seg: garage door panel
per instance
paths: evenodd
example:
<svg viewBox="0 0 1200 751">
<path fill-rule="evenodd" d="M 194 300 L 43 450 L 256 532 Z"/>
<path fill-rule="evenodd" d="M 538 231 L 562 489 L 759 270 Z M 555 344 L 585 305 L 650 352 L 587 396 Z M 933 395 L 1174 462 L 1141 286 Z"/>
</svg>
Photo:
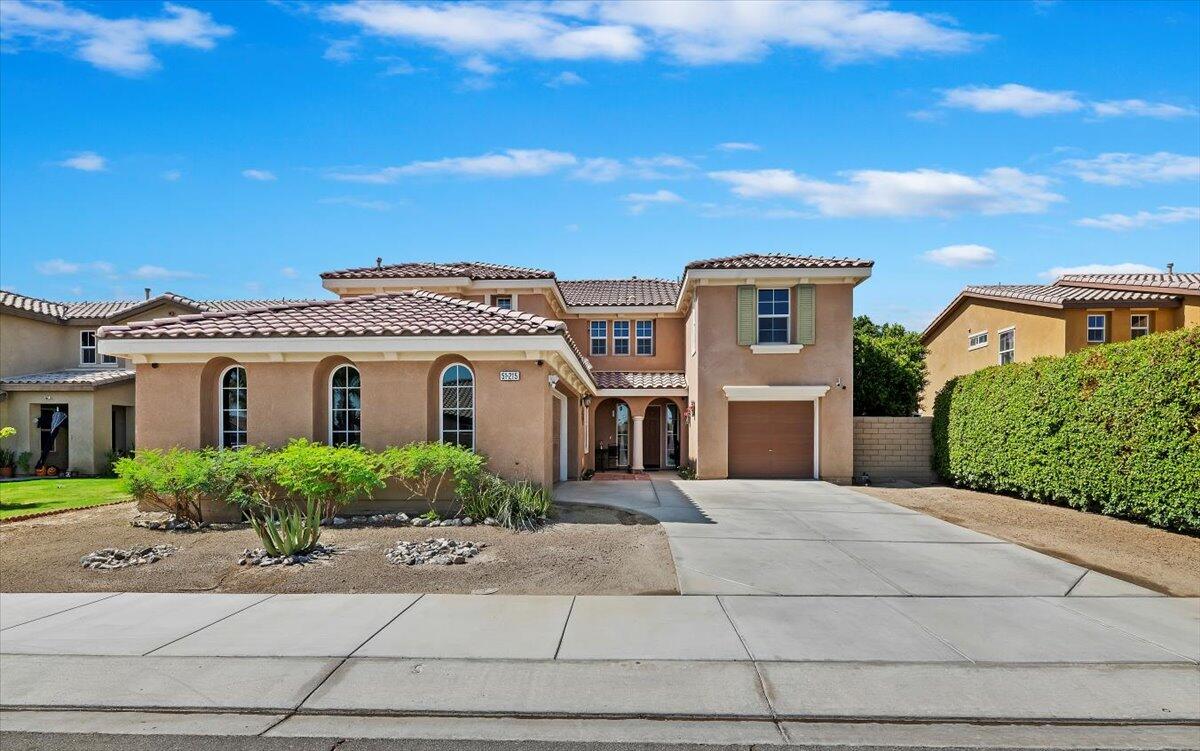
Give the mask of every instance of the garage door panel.
<svg viewBox="0 0 1200 751">
<path fill-rule="evenodd" d="M 813 436 L 814 404 L 809 401 L 790 401 L 786 402 L 730 402 L 729 407 L 729 476 L 737 478 L 813 478 Z"/>
</svg>

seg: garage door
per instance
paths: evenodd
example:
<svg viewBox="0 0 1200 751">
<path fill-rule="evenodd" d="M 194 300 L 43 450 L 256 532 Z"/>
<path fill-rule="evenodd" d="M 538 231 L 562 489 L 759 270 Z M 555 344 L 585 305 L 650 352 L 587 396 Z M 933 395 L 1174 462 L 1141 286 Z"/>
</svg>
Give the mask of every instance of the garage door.
<svg viewBox="0 0 1200 751">
<path fill-rule="evenodd" d="M 730 478 L 798 478 L 811 479 L 813 475 L 813 435 L 814 403 L 810 401 L 756 402 L 729 402 L 728 454 Z"/>
</svg>

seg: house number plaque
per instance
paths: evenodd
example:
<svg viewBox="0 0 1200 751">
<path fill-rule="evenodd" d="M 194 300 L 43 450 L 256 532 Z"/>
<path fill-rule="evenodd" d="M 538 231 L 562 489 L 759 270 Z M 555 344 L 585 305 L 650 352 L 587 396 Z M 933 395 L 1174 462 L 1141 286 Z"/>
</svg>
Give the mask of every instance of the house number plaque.
<svg viewBox="0 0 1200 751">
<path fill-rule="evenodd" d="M 500 371 L 500 381 L 520 381 L 520 371 Z"/>
</svg>

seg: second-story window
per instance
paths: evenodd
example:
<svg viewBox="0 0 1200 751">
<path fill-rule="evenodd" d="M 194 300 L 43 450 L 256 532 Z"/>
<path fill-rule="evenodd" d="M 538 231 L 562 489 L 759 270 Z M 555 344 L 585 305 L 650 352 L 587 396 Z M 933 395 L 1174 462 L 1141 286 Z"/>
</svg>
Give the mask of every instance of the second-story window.
<svg viewBox="0 0 1200 751">
<path fill-rule="evenodd" d="M 613 342 L 613 355 L 630 355 L 630 321 L 614 321 L 612 326 Z"/>
<path fill-rule="evenodd" d="M 1102 314 L 1089 314 L 1087 317 L 1087 342 L 1090 344 L 1106 342 L 1106 316 Z"/>
<path fill-rule="evenodd" d="M 108 365 L 112 365 L 117 363 L 117 359 L 109 355 L 98 355 L 96 335 L 96 331 L 82 331 L 80 334 L 80 354 L 79 361 L 81 365 L 95 365 L 99 364 Z"/>
<path fill-rule="evenodd" d="M 757 289 L 757 341 L 761 344 L 787 344 L 789 340 L 789 289 Z"/>
<path fill-rule="evenodd" d="M 641 320 L 636 322 L 636 355 L 654 355 L 654 324 L 653 320 Z"/>
<path fill-rule="evenodd" d="M 968 349 L 971 350 L 986 347 L 988 343 L 988 331 L 981 331 L 983 332 L 970 333 L 968 339 Z"/>
<path fill-rule="evenodd" d="M 590 340 L 590 354 L 594 356 L 602 356 L 607 354 L 607 321 L 591 321 L 589 330 Z"/>
<path fill-rule="evenodd" d="M 1007 364 L 1015 361 L 1015 328 L 1010 328 L 999 331 L 998 338 L 999 364 Z"/>
<path fill-rule="evenodd" d="M 513 299 L 511 295 L 497 295 L 493 297 L 493 305 L 498 308 L 509 310 L 513 310 Z"/>
<path fill-rule="evenodd" d="M 1132 314 L 1130 320 L 1130 338 L 1135 339 L 1150 333 L 1150 316 L 1147 314 Z"/>
</svg>

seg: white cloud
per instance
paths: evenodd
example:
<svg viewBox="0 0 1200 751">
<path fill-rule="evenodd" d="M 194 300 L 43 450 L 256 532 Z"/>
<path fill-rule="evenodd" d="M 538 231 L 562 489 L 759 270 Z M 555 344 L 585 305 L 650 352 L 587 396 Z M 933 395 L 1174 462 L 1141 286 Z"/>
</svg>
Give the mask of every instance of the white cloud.
<svg viewBox="0 0 1200 751">
<path fill-rule="evenodd" d="M 1196 116 L 1197 109 L 1165 103 L 1148 102 L 1140 99 L 1127 99 L 1092 102 L 1089 105 L 1096 116 L 1103 117 L 1137 116 L 1161 119 L 1173 119 L 1183 117 Z"/>
<path fill-rule="evenodd" d="M 622 196 L 620 200 L 630 204 L 629 211 L 634 214 L 642 214 L 650 204 L 666 204 L 681 203 L 685 200 L 674 192 L 664 189 L 660 189 L 651 193 L 630 193 Z"/>
<path fill-rule="evenodd" d="M 889 10 L 882 3 L 859 0 L 796 3 L 777 0 L 682 1 L 669 3 L 604 0 L 597 2 L 535 3 L 413 3 L 356 1 L 322 8 L 317 12 L 327 20 L 356 26 L 362 33 L 424 44 L 458 55 L 487 54 L 513 58 L 634 60 L 643 58 L 649 49 L 659 50 L 680 63 L 698 65 L 759 60 L 775 48 L 801 48 L 816 52 L 834 64 L 919 53 L 962 53 L 974 48 L 987 37 L 959 30 L 946 18 Z"/>
<path fill-rule="evenodd" d="M 322 198 L 317 202 L 328 205 L 343 205 L 375 211 L 388 211 L 393 208 L 393 204 L 388 201 L 364 199 L 346 196 L 338 197 Z"/>
<path fill-rule="evenodd" d="M 758 144 L 749 142 L 725 142 L 719 144 L 715 147 L 717 150 L 730 152 L 749 151 L 758 151 L 762 148 Z"/>
<path fill-rule="evenodd" d="M 59 166 L 89 172 L 95 172 L 104 171 L 107 167 L 107 162 L 106 158 L 92 151 L 86 151 L 66 159 L 58 163 Z"/>
<path fill-rule="evenodd" d="M 151 51 L 152 46 L 181 46 L 205 50 L 212 49 L 218 39 L 231 35 L 234 29 L 215 23 L 210 14 L 170 2 L 163 3 L 163 15 L 149 19 L 130 17 L 106 18 L 56 0 L 6 0 L 0 3 L 0 23 L 5 41 L 23 40 L 39 48 L 69 48 L 79 58 L 98 68 L 124 75 L 137 75 L 159 67 L 159 63 Z"/>
<path fill-rule="evenodd" d="M 1153 154 L 1105 153 L 1091 159 L 1072 159 L 1062 162 L 1063 166 L 1084 181 L 1104 185 L 1135 185 L 1143 183 L 1159 183 L 1200 178 L 1200 157 L 1189 156 L 1166 152 L 1158 152 Z"/>
<path fill-rule="evenodd" d="M 350 38 L 348 39 L 336 39 L 329 42 L 322 56 L 324 59 L 340 63 L 346 63 L 354 60 L 360 46 L 360 41 L 356 38 Z"/>
<path fill-rule="evenodd" d="M 698 213 L 701 217 L 714 219 L 727 218 L 747 218 L 772 220 L 791 219 L 812 219 L 814 215 L 794 209 L 778 207 L 762 207 L 743 204 L 720 204 L 711 202 L 700 204 Z"/>
<path fill-rule="evenodd" d="M 921 255 L 923 259 L 934 264 L 955 268 L 974 268 L 992 265 L 996 259 L 995 251 L 988 247 L 976 244 L 963 244 L 946 246 L 928 251 Z"/>
<path fill-rule="evenodd" d="M 588 82 L 580 75 L 571 71 L 564 71 L 551 78 L 546 84 L 548 87 L 555 88 L 570 87 L 584 85 Z"/>
<path fill-rule="evenodd" d="M 168 182 L 175 182 L 181 179 L 183 175 L 183 171 L 176 169 L 170 169 L 172 170 L 167 170 L 161 173 L 161 177 Z"/>
<path fill-rule="evenodd" d="M 98 273 L 106 275 L 114 274 L 114 265 L 103 261 L 89 262 L 72 262 L 59 258 L 55 258 L 36 264 L 35 269 L 42 275 L 73 275 L 83 272 Z"/>
<path fill-rule="evenodd" d="M 950 216 L 962 213 L 997 214 L 1042 212 L 1051 204 L 1065 199 L 1049 190 L 1050 179 L 1010 167 L 1001 167 L 985 171 L 977 176 L 927 169 L 899 172 L 876 170 L 863 170 L 846 173 L 846 181 L 837 183 L 813 179 L 785 169 L 709 172 L 711 178 L 733 185 L 732 192 L 744 198 L 793 197 L 815 207 L 822 215 L 832 217 L 873 216 Z"/>
<path fill-rule="evenodd" d="M 379 74 L 383 76 L 393 76 L 410 75 L 416 72 L 416 68 L 406 60 L 402 58 L 391 56 L 383 56 L 376 59 L 385 64 L 384 70 Z"/>
<path fill-rule="evenodd" d="M 180 270 L 173 270 L 161 266 L 148 264 L 146 265 L 141 265 L 131 272 L 131 276 L 138 279 L 149 280 L 159 280 L 182 279 L 198 278 L 200 275 L 193 272 Z"/>
<path fill-rule="evenodd" d="M 255 169 L 244 169 L 241 174 L 246 178 L 257 181 L 275 181 L 277 178 L 273 172 L 267 170 Z"/>
<path fill-rule="evenodd" d="M 280 269 L 280 273 L 284 278 L 294 279 L 298 277 L 298 271 L 293 267 L 287 266 Z"/>
<path fill-rule="evenodd" d="M 940 106 L 967 109 L 986 113 L 1009 112 L 1025 117 L 1077 111 L 1085 106 L 1073 91 L 1044 91 L 1013 83 L 1009 83 L 998 87 L 968 86 L 943 91 Z"/>
<path fill-rule="evenodd" d="M 479 55 L 475 55 L 467 58 L 461 63 L 461 67 L 466 70 L 481 76 L 490 76 L 496 74 L 500 69 L 485 58 Z"/>
<path fill-rule="evenodd" d="M 434 160 L 416 161 L 403 165 L 367 171 L 338 170 L 326 175 L 334 180 L 372 184 L 391 184 L 403 177 L 438 174 L 482 178 L 498 178 L 539 177 L 571 169 L 571 177 L 594 182 L 608 182 L 624 177 L 643 179 L 670 179 L 683 176 L 695 170 L 695 165 L 683 157 L 667 154 L 621 160 L 605 157 L 580 157 L 572 153 L 545 149 L 507 149 L 502 151 L 467 157 L 450 157 Z"/>
<path fill-rule="evenodd" d="M 1200 207 L 1161 206 L 1155 211 L 1140 211 L 1132 215 L 1116 213 L 1106 214 L 1096 217 L 1078 219 L 1075 224 L 1081 226 L 1114 231 L 1125 231 L 1150 226 L 1196 221 L 1200 220 Z"/>
<path fill-rule="evenodd" d="M 1091 264 L 1069 267 L 1054 267 L 1037 275 L 1046 279 L 1056 279 L 1064 275 L 1081 274 L 1125 274 L 1148 273 L 1161 273 L 1162 269 L 1144 264 L 1128 262 L 1116 264 Z"/>
</svg>

